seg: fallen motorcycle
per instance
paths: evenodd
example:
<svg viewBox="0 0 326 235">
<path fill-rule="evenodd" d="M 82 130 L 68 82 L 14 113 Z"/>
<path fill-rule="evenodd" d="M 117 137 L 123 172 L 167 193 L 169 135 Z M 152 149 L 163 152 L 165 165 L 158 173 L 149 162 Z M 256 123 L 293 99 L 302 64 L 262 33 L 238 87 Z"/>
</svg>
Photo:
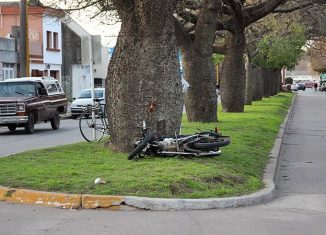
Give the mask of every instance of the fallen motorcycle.
<svg viewBox="0 0 326 235">
<path fill-rule="evenodd" d="M 230 136 L 224 136 L 219 132 L 218 132 L 216 127 L 214 131 L 209 131 L 201 132 L 190 135 L 182 135 L 160 136 L 155 133 L 150 133 L 146 128 L 145 124 L 143 124 L 143 137 L 135 142 L 135 147 L 128 157 L 129 160 L 146 156 L 184 156 L 201 157 L 216 156 L 221 154 L 221 150 L 219 148 L 226 146 L 230 144 Z"/>
</svg>

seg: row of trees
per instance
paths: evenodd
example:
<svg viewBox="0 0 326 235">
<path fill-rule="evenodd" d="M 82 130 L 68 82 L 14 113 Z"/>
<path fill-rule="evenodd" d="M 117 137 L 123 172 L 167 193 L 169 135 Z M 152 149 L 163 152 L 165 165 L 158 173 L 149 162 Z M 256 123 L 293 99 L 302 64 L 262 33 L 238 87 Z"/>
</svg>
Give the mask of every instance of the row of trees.
<svg viewBox="0 0 326 235">
<path fill-rule="evenodd" d="M 142 121 L 146 121 L 151 130 L 163 134 L 173 134 L 180 126 L 183 106 L 185 102 L 188 121 L 213 122 L 217 121 L 217 114 L 216 79 L 212 53 L 216 52 L 224 54 L 224 58 L 221 82 L 221 95 L 223 111 L 228 112 L 243 112 L 247 96 L 247 103 L 254 97 L 261 79 L 257 79 L 257 68 L 264 68 L 259 70 L 262 77 L 267 81 L 272 81 L 266 74 L 266 70 L 274 73 L 288 63 L 288 46 L 293 43 L 298 52 L 301 48 L 301 37 L 305 33 L 299 26 L 293 25 L 277 38 L 277 34 L 263 24 L 249 28 L 254 23 L 276 10 L 287 12 L 313 5 L 322 0 L 310 0 L 309 4 L 294 0 L 170 0 L 159 1 L 139 0 L 118 0 L 104 1 L 98 0 L 86 1 L 72 0 L 66 2 L 71 9 L 79 9 L 93 5 L 98 11 L 96 15 L 114 11 L 121 21 L 121 30 L 118 37 L 117 45 L 108 69 L 107 86 L 109 118 L 111 133 L 111 146 L 118 150 L 127 151 L 132 148 L 135 139 L 139 137 Z M 177 54 L 179 47 L 182 52 L 185 77 L 190 84 L 190 89 L 185 98 L 184 103 Z M 278 85 L 274 85 L 270 82 L 265 82 L 265 87 L 272 87 L 276 92 Z M 248 45 L 249 38 L 260 39 Z M 247 62 L 248 74 L 246 77 L 245 62 Z M 284 49 L 277 52 L 279 46 Z M 293 33 L 300 35 L 299 39 Z M 283 59 L 281 51 L 285 54 Z"/>
</svg>

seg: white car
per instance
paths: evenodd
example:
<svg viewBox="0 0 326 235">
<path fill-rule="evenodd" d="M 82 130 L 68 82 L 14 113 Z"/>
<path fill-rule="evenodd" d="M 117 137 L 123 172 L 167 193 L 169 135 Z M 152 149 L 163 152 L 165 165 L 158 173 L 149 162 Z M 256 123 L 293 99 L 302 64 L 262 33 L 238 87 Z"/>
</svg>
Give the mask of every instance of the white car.
<svg viewBox="0 0 326 235">
<path fill-rule="evenodd" d="M 81 115 L 83 111 L 82 108 L 83 106 L 92 105 L 91 93 L 91 89 L 84 89 L 86 90 L 82 90 L 76 99 L 71 103 L 71 108 L 70 106 L 72 118 L 76 119 L 79 115 Z M 102 104 L 105 104 L 105 88 L 95 88 L 94 91 L 96 100 L 97 99 L 103 100 L 99 102 Z"/>
<path fill-rule="evenodd" d="M 292 84 L 291 86 L 291 90 L 294 91 L 298 91 L 298 85 L 296 84 Z"/>
</svg>

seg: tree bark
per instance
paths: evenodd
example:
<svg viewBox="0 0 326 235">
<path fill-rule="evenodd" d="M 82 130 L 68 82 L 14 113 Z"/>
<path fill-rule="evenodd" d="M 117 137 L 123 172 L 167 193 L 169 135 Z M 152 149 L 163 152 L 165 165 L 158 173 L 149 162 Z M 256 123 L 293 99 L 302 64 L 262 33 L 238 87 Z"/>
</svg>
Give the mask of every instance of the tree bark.
<svg viewBox="0 0 326 235">
<path fill-rule="evenodd" d="M 111 60 L 108 68 L 107 89 L 107 101 L 109 121 L 109 125 L 111 133 L 111 146 L 115 149 L 121 151 L 130 151 L 133 147 L 135 142 L 141 135 L 141 130 L 142 122 L 145 121 L 151 132 L 157 132 L 160 134 L 174 134 L 176 130 L 179 131 L 182 116 L 183 100 L 181 80 L 177 56 L 177 52 L 174 20 L 172 15 L 175 7 L 175 1 L 171 0 L 159 1 L 147 1 L 143 0 L 133 1 L 117 1 L 113 1 L 118 11 L 122 24 L 117 43 Z"/>
<path fill-rule="evenodd" d="M 245 104 L 248 105 L 252 105 L 253 92 L 255 88 L 256 79 L 256 75 L 254 72 L 254 65 L 251 64 L 249 60 L 249 57 L 247 57 L 246 66 L 246 83 L 245 100 Z"/>
<path fill-rule="evenodd" d="M 185 50 L 183 50 L 183 64 L 185 79 L 190 83 L 190 87 L 185 96 L 185 102 L 186 110 L 188 121 L 193 122 L 217 122 L 217 105 L 216 82 L 216 74 L 213 62 L 211 56 L 203 56 L 197 53 L 197 51 L 192 47 Z"/>
<path fill-rule="evenodd" d="M 272 93 L 272 84 L 270 72 L 270 69 L 263 68 L 262 70 L 262 74 L 264 87 L 264 91 L 263 96 L 266 98 L 270 97 Z"/>
<path fill-rule="evenodd" d="M 224 59 L 222 75 L 221 82 L 221 100 L 223 112 L 244 112 L 245 96 L 245 90 L 246 82 L 244 60 L 245 41 L 245 37 L 244 30 L 240 30 L 236 33 L 228 34 L 226 41 L 227 52 Z"/>
<path fill-rule="evenodd" d="M 276 91 L 277 95 L 281 90 L 282 82 L 282 69 L 278 69 L 276 70 L 276 74 L 277 84 Z"/>
<path fill-rule="evenodd" d="M 262 69 L 259 67 L 258 67 L 251 69 L 254 71 L 251 73 L 255 74 L 256 79 L 255 80 L 255 84 L 253 94 L 253 101 L 258 101 L 262 100 L 264 91 L 264 83 L 262 75 Z"/>
<path fill-rule="evenodd" d="M 217 105 L 216 82 L 216 74 L 214 64 L 212 58 L 213 49 L 212 46 L 215 39 L 216 26 L 218 19 L 217 15 L 221 10 L 221 1 L 217 0 L 204 0 L 204 6 L 199 15 L 196 25 L 195 35 L 194 38 L 187 38 L 187 40 L 183 40 L 182 46 L 183 60 L 182 59 L 185 79 L 189 82 L 190 87 L 185 96 L 185 104 L 188 121 L 193 122 L 217 122 Z"/>
</svg>

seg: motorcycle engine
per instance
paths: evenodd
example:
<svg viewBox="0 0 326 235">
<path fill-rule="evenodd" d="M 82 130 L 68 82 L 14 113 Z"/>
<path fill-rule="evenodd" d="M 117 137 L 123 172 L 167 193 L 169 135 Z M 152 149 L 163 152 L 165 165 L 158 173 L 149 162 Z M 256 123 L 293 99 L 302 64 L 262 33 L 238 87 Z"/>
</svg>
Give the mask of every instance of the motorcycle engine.
<svg viewBox="0 0 326 235">
<path fill-rule="evenodd" d="M 175 139 L 171 138 L 166 138 L 161 141 L 158 141 L 158 145 L 159 149 L 163 150 L 176 151 L 176 143 Z"/>
</svg>

